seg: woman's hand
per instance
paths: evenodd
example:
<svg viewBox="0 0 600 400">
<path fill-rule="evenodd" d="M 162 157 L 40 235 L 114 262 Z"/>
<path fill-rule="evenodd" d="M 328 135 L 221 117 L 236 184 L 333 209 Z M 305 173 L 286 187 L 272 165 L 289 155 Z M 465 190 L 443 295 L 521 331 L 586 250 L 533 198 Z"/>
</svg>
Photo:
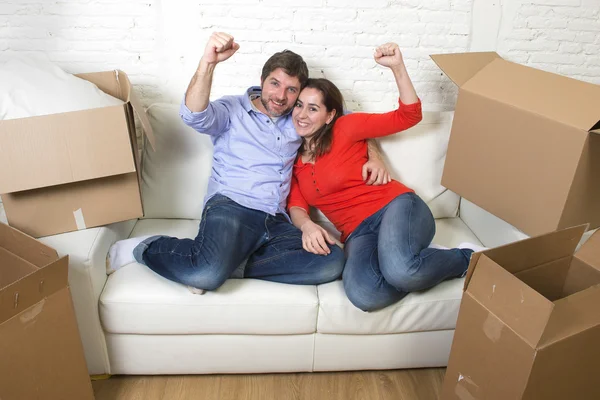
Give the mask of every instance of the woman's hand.
<svg viewBox="0 0 600 400">
<path fill-rule="evenodd" d="M 404 63 L 403 58 L 398 45 L 395 43 L 387 43 L 380 46 L 375 50 L 374 57 L 375 61 L 379 64 L 393 69 L 395 67 L 404 67 Z"/>
<path fill-rule="evenodd" d="M 334 245 L 335 242 L 324 228 L 311 221 L 306 221 L 301 227 L 303 248 L 307 251 L 316 254 L 323 255 L 327 255 L 331 253 L 331 251 L 327 243 Z"/>
</svg>

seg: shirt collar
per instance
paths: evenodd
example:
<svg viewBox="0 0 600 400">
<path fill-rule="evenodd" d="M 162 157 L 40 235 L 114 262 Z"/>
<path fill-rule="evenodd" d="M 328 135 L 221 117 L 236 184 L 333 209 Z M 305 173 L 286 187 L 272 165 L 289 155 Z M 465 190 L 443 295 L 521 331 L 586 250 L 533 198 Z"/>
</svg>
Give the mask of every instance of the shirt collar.
<svg viewBox="0 0 600 400">
<path fill-rule="evenodd" d="M 243 101 L 242 103 L 244 108 L 246 112 L 254 111 L 251 101 L 251 97 L 261 94 L 261 90 L 260 86 L 253 86 L 249 88 L 248 89 L 245 96 L 243 96 Z"/>
</svg>

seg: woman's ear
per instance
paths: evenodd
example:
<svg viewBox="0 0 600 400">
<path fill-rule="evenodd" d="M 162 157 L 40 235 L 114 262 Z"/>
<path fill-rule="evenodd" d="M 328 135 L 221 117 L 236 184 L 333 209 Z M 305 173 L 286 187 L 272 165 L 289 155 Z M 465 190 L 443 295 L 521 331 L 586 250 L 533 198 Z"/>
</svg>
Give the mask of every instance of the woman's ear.
<svg viewBox="0 0 600 400">
<path fill-rule="evenodd" d="M 336 110 L 334 109 L 330 112 L 329 113 L 326 124 L 332 123 L 331 122 L 334 118 L 336 114 Z"/>
</svg>

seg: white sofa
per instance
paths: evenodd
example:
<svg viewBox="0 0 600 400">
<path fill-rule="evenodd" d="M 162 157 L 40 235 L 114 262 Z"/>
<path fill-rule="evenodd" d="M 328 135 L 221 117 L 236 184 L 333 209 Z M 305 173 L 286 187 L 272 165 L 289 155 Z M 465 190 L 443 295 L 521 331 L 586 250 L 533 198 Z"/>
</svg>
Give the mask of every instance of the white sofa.
<svg viewBox="0 0 600 400">
<path fill-rule="evenodd" d="M 364 313 L 353 306 L 345 296 L 341 281 L 318 286 L 296 286 L 249 279 L 227 281 L 219 290 L 201 296 L 193 294 L 184 286 L 164 279 L 142 265 L 131 264 L 106 277 L 105 260 L 110 245 L 118 240 L 137 235 L 166 234 L 181 237 L 196 236 L 206 184 L 210 171 L 212 145 L 208 137 L 196 133 L 179 121 L 177 105 L 158 105 L 151 106 L 148 113 L 156 135 L 157 150 L 144 149 L 142 183 L 145 218 L 43 238 L 43 242 L 70 256 L 69 280 L 90 374 L 197 374 L 386 369 L 446 366 L 462 294 L 463 279 L 447 281 L 428 291 L 411 294 L 398 303 L 373 313 Z M 393 175 L 412 187 L 429 203 L 438 223 L 434 243 L 452 247 L 465 240 L 490 247 L 526 238 L 523 233 L 439 185 L 453 113 L 426 113 L 422 122 L 410 130 L 380 141 Z M 329 230 L 334 228 L 320 215 L 315 214 Z"/>
</svg>

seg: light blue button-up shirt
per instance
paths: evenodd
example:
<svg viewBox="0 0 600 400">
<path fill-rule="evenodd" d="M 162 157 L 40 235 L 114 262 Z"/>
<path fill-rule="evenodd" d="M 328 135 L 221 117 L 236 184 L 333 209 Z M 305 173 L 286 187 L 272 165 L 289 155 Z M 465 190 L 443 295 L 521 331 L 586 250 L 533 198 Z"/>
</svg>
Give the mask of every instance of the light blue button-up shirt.
<svg viewBox="0 0 600 400">
<path fill-rule="evenodd" d="M 212 170 L 204 203 L 217 193 L 228 197 L 239 204 L 252 209 L 260 210 L 272 215 L 282 213 L 287 216 L 286 203 L 290 188 L 292 169 L 302 138 L 295 132 L 290 114 L 278 118 L 275 123 L 266 115 L 255 110 L 251 103 L 250 96 L 260 95 L 260 87 L 252 87 L 242 96 L 226 96 L 209 103 L 207 109 L 201 112 L 191 112 L 185 104 L 185 98 L 180 108 L 180 115 L 185 123 L 199 132 L 210 135 L 214 146 Z"/>
</svg>

